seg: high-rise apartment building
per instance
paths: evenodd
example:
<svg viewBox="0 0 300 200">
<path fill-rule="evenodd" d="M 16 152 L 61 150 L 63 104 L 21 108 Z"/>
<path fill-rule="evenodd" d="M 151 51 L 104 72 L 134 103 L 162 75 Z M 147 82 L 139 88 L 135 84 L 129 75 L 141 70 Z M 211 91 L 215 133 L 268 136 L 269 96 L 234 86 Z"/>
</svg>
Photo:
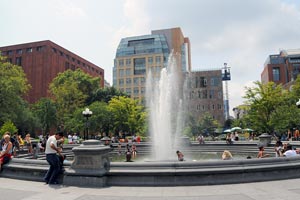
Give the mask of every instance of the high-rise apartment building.
<svg viewBox="0 0 300 200">
<path fill-rule="evenodd" d="M 156 30 L 152 31 L 150 35 L 139 36 L 123 38 L 119 44 L 114 62 L 113 75 L 113 86 L 128 94 L 135 99 L 139 99 L 142 103 L 145 93 L 145 82 L 147 73 L 151 71 L 154 76 L 159 77 L 161 69 L 167 65 L 169 55 L 173 52 L 178 58 L 178 68 L 184 72 L 189 71 L 191 68 L 190 43 L 188 38 L 184 37 L 180 28 L 172 28 L 170 29 Z"/>
<path fill-rule="evenodd" d="M 17 65 L 22 66 L 25 73 L 29 82 L 32 87 L 28 94 L 25 98 L 28 102 L 33 103 L 40 99 L 42 97 L 49 97 L 49 85 L 51 82 L 57 75 L 59 73 L 69 69 L 74 70 L 79 68 L 90 75 L 94 77 L 100 77 L 101 79 L 100 83 L 103 88 L 104 86 L 104 70 L 101 68 L 51 41 L 47 40 L 43 41 L 35 42 L 30 43 L 20 44 L 10 46 L 0 47 L 1 54 L 6 57 L 8 62 Z"/>
<path fill-rule="evenodd" d="M 294 49 L 292 50 L 281 50 L 279 54 L 271 55 L 269 55 L 264 65 L 264 69 L 262 73 L 261 74 L 261 79 L 262 83 L 266 83 L 271 81 L 286 86 L 290 85 L 293 80 L 295 80 L 300 73 L 300 49 Z"/>
<path fill-rule="evenodd" d="M 224 115 L 223 87 L 222 82 L 222 69 L 219 70 L 211 70 L 195 71 L 191 72 L 187 75 L 188 81 L 186 93 L 188 111 L 193 117 L 197 121 L 202 117 L 204 113 L 208 113 L 223 126 L 225 120 Z"/>
</svg>

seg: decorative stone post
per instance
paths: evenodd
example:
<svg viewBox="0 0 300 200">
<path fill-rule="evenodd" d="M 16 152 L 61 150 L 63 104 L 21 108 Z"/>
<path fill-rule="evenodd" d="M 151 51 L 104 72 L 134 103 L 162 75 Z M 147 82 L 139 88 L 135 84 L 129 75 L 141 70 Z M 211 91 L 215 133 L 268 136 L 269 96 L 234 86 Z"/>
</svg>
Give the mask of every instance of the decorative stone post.
<svg viewBox="0 0 300 200">
<path fill-rule="evenodd" d="M 73 148 L 72 150 L 74 154 L 74 160 L 70 168 L 66 169 L 64 175 L 64 179 L 63 183 L 66 185 L 79 186 L 103 187 L 106 185 L 106 181 L 107 177 L 104 175 L 109 171 L 110 167 L 110 162 L 108 154 L 112 149 L 108 146 L 101 145 L 100 140 L 88 140 L 84 141 L 82 145 Z"/>
<path fill-rule="evenodd" d="M 259 136 L 259 141 L 258 146 L 268 146 L 271 142 L 271 135 L 268 134 L 268 133 L 264 133 Z"/>
</svg>

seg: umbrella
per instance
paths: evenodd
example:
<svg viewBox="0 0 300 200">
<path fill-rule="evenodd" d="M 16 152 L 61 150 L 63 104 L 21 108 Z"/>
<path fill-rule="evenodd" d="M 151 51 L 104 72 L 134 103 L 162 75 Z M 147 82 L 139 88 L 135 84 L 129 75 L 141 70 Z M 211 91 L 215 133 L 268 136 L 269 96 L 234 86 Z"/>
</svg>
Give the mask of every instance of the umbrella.
<svg viewBox="0 0 300 200">
<path fill-rule="evenodd" d="M 231 129 L 227 129 L 222 132 L 224 133 L 231 133 Z"/>
<path fill-rule="evenodd" d="M 239 127 L 234 127 L 232 128 L 231 129 L 232 132 L 237 131 L 241 131 L 243 129 Z"/>
<path fill-rule="evenodd" d="M 243 130 L 243 131 L 248 132 L 253 132 L 255 130 L 248 128 L 244 129 Z"/>
</svg>

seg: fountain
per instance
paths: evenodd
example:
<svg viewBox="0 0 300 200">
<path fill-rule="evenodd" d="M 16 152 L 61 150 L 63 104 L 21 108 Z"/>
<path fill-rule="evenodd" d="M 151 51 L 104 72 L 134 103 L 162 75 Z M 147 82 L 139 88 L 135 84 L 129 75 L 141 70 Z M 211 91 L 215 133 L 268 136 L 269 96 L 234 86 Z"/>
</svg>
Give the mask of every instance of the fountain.
<svg viewBox="0 0 300 200">
<path fill-rule="evenodd" d="M 149 119 L 150 135 L 152 139 L 153 145 L 153 153 L 152 157 L 156 160 L 169 160 L 175 155 L 176 147 L 178 146 L 179 138 L 182 132 L 183 114 L 182 109 L 183 111 L 182 79 L 182 75 L 181 68 L 178 68 L 176 62 L 176 58 L 172 53 L 169 58 L 167 67 L 162 69 L 160 73 L 160 77 L 153 73 L 149 70 L 147 77 L 146 88 L 146 100 L 147 106 L 149 110 L 150 115 Z"/>
</svg>

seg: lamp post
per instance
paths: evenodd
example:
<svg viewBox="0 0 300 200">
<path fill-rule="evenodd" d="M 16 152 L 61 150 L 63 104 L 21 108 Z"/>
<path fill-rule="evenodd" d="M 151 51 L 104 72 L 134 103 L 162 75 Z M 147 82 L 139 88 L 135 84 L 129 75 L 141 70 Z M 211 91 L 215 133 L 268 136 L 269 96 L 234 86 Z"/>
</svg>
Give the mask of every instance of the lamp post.
<svg viewBox="0 0 300 200">
<path fill-rule="evenodd" d="M 88 131 L 89 126 L 88 122 L 88 118 L 92 116 L 93 113 L 91 113 L 93 112 L 88 109 L 90 108 L 87 108 L 83 111 L 82 112 L 83 116 L 86 118 L 85 131 L 84 136 L 84 140 L 88 139 L 88 133 L 89 129 Z"/>
<path fill-rule="evenodd" d="M 299 109 L 300 107 L 300 98 L 298 102 L 296 102 L 296 105 Z"/>
</svg>

